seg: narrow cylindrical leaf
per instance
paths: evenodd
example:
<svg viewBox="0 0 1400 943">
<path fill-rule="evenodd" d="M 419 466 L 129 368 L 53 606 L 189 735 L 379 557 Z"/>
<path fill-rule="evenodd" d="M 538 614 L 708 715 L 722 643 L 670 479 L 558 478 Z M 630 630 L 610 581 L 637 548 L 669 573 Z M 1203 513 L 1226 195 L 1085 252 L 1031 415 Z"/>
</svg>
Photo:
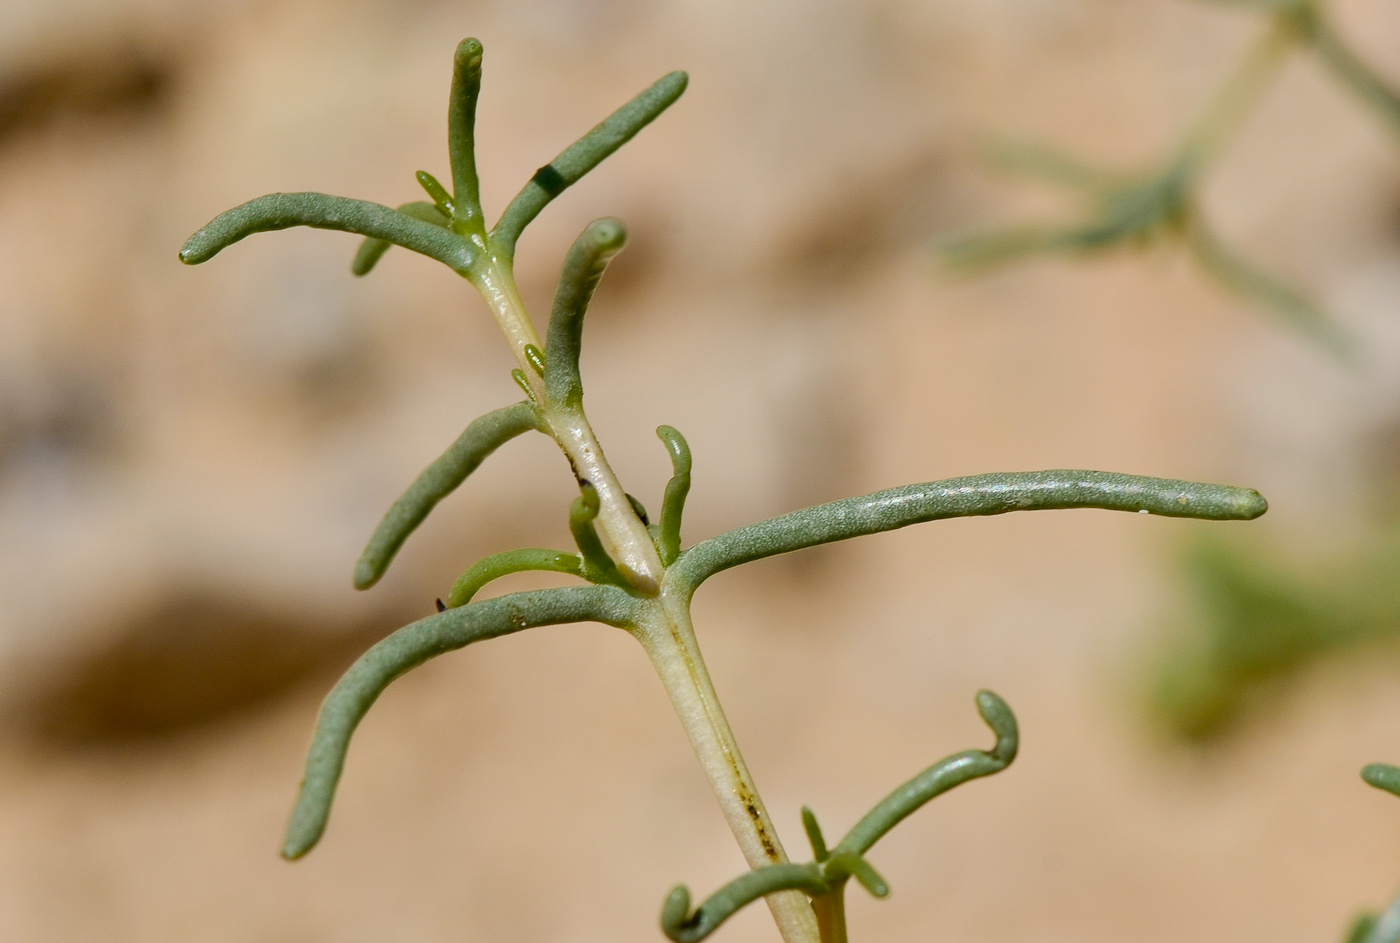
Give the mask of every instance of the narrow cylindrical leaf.
<svg viewBox="0 0 1400 943">
<path fill-rule="evenodd" d="M 352 262 L 351 270 L 354 275 L 361 276 L 369 273 L 393 244 L 385 240 L 374 238 L 367 238 L 361 244 Z M 448 228 L 449 219 L 436 204 L 424 201 L 414 201 L 395 207 L 397 212 L 441 228 Z"/>
<path fill-rule="evenodd" d="M 492 232 L 492 242 L 508 255 L 513 255 L 516 242 L 523 229 L 552 199 L 587 173 L 658 116 L 682 94 L 689 79 L 685 72 L 673 72 L 663 77 L 631 100 L 540 169 L 506 208 Z"/>
<path fill-rule="evenodd" d="M 625 497 L 633 511 L 644 526 L 650 528 L 650 521 L 648 513 L 642 502 L 633 495 L 629 493 L 625 493 Z"/>
<path fill-rule="evenodd" d="M 840 879 L 853 876 L 872 896 L 883 898 L 889 895 L 889 885 L 883 878 L 862 856 L 849 851 L 838 851 L 830 856 L 823 871 L 829 884 L 834 884 Z"/>
<path fill-rule="evenodd" d="M 447 608 L 454 608 L 467 604 L 480 589 L 489 583 L 511 573 L 527 571 L 547 571 L 560 572 L 583 577 L 583 562 L 579 555 L 544 549 L 532 548 L 523 548 L 489 556 L 479 561 L 462 574 L 453 584 L 446 603 Z"/>
<path fill-rule="evenodd" d="M 661 921 L 663 932 L 675 943 L 699 943 L 742 907 L 766 895 L 784 890 L 800 890 L 811 895 L 825 894 L 828 889 L 815 865 L 784 863 L 765 866 L 744 873 L 714 893 L 692 914 L 688 914 L 689 892 L 683 885 L 674 888 L 668 896 L 663 909 Z"/>
<path fill-rule="evenodd" d="M 434 175 L 424 170 L 420 170 L 415 173 L 415 177 L 420 185 L 429 196 L 437 207 L 450 216 L 455 214 L 455 205 L 452 197 Z"/>
<path fill-rule="evenodd" d="M 659 555 L 664 566 L 670 566 L 680 556 L 681 528 L 685 502 L 691 485 L 692 460 L 688 444 L 678 430 L 666 425 L 657 427 L 656 433 L 667 447 L 672 462 L 673 474 L 665 488 L 657 541 Z"/>
<path fill-rule="evenodd" d="M 952 755 L 931 766 L 890 793 L 858 822 L 832 851 L 833 860 L 843 853 L 861 857 L 880 838 L 906 817 L 935 797 L 970 780 L 990 775 L 1005 769 L 1014 758 L 1017 750 L 1018 736 L 1014 715 L 1004 701 L 990 691 L 982 691 L 976 696 L 979 712 L 997 736 L 997 742 L 992 751 L 970 750 Z M 860 872 L 852 871 L 863 882 Z M 884 896 L 872 889 L 876 896 Z"/>
<path fill-rule="evenodd" d="M 456 212 L 462 218 L 479 218 L 481 214 L 479 186 L 474 147 L 474 126 L 481 81 L 483 48 L 479 40 L 469 37 L 460 43 L 455 52 L 453 77 L 450 95 L 448 126 L 449 152 L 452 170 Z"/>
<path fill-rule="evenodd" d="M 363 655 L 338 682 L 321 707 L 300 791 L 288 828 L 283 855 L 295 860 L 313 847 L 323 833 L 351 737 L 359 722 L 383 690 L 396 678 L 433 657 L 476 642 L 543 625 L 593 621 L 625 627 L 631 617 L 632 598 L 612 587 L 579 587 L 512 594 L 441 612 L 399 629 Z"/>
<path fill-rule="evenodd" d="M 509 440 L 529 430 L 538 428 L 538 414 L 530 403 L 522 402 L 492 412 L 472 422 L 445 453 L 425 469 L 385 515 L 358 561 L 354 576 L 354 585 L 360 589 L 368 588 L 378 581 L 405 540 L 427 516 L 436 504 L 458 487 L 492 452 Z"/>
<path fill-rule="evenodd" d="M 576 240 L 567 255 L 555 292 L 546 340 L 545 361 L 546 390 L 551 401 L 575 407 L 581 402 L 583 392 L 579 368 L 579 358 L 584 317 L 595 289 L 611 259 L 625 246 L 626 227 L 617 219 L 605 218 L 590 223 Z"/>
<path fill-rule="evenodd" d="M 526 344 L 524 350 L 525 355 L 533 370 L 539 377 L 543 378 L 545 374 L 545 364 L 543 352 L 534 344 Z"/>
<path fill-rule="evenodd" d="M 1221 520 L 1252 520 L 1267 511 L 1267 502 L 1254 489 L 1081 470 L 1051 470 L 1034 472 L 989 474 L 906 486 L 808 508 L 727 532 L 702 542 L 686 551 L 668 572 L 693 588 L 715 573 L 746 562 L 828 542 L 882 532 L 924 522 L 957 517 L 994 515 L 1018 511 L 1081 508 L 1133 511 L 1165 516 Z"/>
<path fill-rule="evenodd" d="M 250 201 L 221 214 L 189 238 L 180 252 L 180 260 L 189 265 L 206 261 L 228 246 L 254 233 L 304 226 L 350 232 L 396 244 L 436 259 L 464 276 L 468 273 L 476 253 L 469 242 L 449 231 L 379 204 L 316 193 L 274 193 Z"/>
<path fill-rule="evenodd" d="M 822 831 L 814 813 L 806 806 L 802 806 L 801 816 L 804 828 L 814 855 L 814 860 L 819 863 L 824 862 L 829 856 L 829 851 L 826 845 Z"/>
<path fill-rule="evenodd" d="M 596 490 L 591 483 L 585 481 L 580 484 L 581 495 L 571 505 L 569 525 L 584 564 L 584 577 L 592 581 L 612 584 L 624 587 L 630 586 L 606 552 L 596 532 L 594 521 L 599 512 L 600 500 Z"/>
</svg>

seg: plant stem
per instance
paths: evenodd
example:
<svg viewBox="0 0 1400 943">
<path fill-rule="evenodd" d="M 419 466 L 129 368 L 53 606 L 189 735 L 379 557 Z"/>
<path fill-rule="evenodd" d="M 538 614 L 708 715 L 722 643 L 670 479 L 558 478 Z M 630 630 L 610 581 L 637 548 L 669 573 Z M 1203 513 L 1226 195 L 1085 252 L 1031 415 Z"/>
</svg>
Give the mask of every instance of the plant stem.
<svg viewBox="0 0 1400 943">
<path fill-rule="evenodd" d="M 545 426 L 567 458 L 577 480 L 589 482 L 598 492 L 600 507 L 597 521 L 604 544 L 628 581 L 645 595 L 654 595 L 659 589 L 663 568 L 654 543 L 627 498 L 619 481 L 608 463 L 581 405 L 574 407 L 549 401 L 544 380 L 535 370 L 526 353 L 527 344 L 539 348 L 541 342 L 516 288 L 511 260 L 493 248 L 473 273 L 473 280 L 494 315 L 528 383 Z"/>
<path fill-rule="evenodd" d="M 844 907 L 844 887 L 839 887 L 813 900 L 812 905 L 817 917 L 821 934 L 821 943 L 848 943 Z"/>
<path fill-rule="evenodd" d="M 655 545 L 606 460 L 580 402 L 551 401 L 546 383 L 526 353 L 527 344 L 539 349 L 539 337 L 516 289 L 511 256 L 491 245 L 470 275 L 494 315 L 520 367 L 545 427 L 567 457 L 577 479 L 591 484 L 598 494 L 600 508 L 596 520 L 611 557 L 631 584 L 651 598 L 640 607 L 635 631 L 664 685 L 747 863 L 755 868 L 788 860 L 731 731 L 696 643 L 689 611 L 691 588 L 674 584 L 667 590 L 661 589 L 665 570 Z M 784 943 L 822 943 L 813 909 L 801 891 L 783 891 L 766 898 Z"/>
<path fill-rule="evenodd" d="M 1320 57 L 1342 80 L 1354 92 L 1384 116 L 1395 131 L 1400 131 L 1400 95 L 1388 86 L 1345 44 L 1327 19 L 1314 8 L 1309 24 L 1314 47 Z"/>
<path fill-rule="evenodd" d="M 789 861 L 733 736 L 696 643 L 689 610 L 689 588 L 663 585 L 661 595 L 640 607 L 642 617 L 637 620 L 637 636 L 651 660 L 674 707 L 747 863 L 753 868 Z M 784 891 L 767 896 L 767 903 L 785 943 L 819 943 L 818 927 L 811 905 L 801 891 Z"/>
<path fill-rule="evenodd" d="M 1279 16 L 1268 30 L 1249 51 L 1231 77 L 1192 126 L 1181 147 L 1175 165 L 1182 168 L 1187 176 L 1199 173 L 1205 163 L 1219 151 L 1241 124 L 1245 116 L 1255 104 L 1282 63 L 1299 38 L 1299 26 L 1291 17 Z"/>
</svg>

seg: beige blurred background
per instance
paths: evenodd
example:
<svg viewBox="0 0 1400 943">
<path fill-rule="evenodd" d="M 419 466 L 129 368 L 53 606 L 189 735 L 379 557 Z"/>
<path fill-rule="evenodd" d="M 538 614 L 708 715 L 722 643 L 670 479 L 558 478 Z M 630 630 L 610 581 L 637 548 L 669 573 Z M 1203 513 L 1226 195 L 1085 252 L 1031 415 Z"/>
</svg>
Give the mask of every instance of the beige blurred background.
<svg viewBox="0 0 1400 943">
<path fill-rule="evenodd" d="M 1278 548 L 1338 545 L 1366 528 L 1377 442 L 1400 414 L 1400 148 L 1305 57 L 1291 64 L 1209 184 L 1210 211 L 1236 243 L 1308 289 L 1367 342 L 1361 365 L 1349 371 L 1207 281 L 1174 251 L 1033 264 L 981 279 L 953 279 L 932 261 L 934 239 L 1057 204 L 986 174 L 975 145 L 987 131 L 1024 132 L 1109 161 L 1145 161 L 1169 145 L 1262 25 L 1246 12 L 1185 0 L 823 0 L 766 2 L 255 0 L 5 0 L 0 9 L 0 736 L 0 940 L 378 943 L 661 940 L 655 914 L 676 881 L 704 896 L 743 866 L 642 651 L 622 632 L 595 625 L 538 630 L 439 659 L 393 685 L 359 731 L 324 843 L 295 866 L 275 855 L 319 699 L 356 652 L 422 613 L 477 556 L 522 545 L 566 546 L 567 466 L 543 439 L 512 442 L 436 512 L 370 594 L 350 589 L 351 564 L 385 508 L 470 419 L 516 398 L 508 356 L 478 298 L 440 266 L 397 249 L 364 281 L 348 275 L 352 236 L 299 230 L 253 238 L 198 269 L 177 264 L 181 240 L 220 210 L 270 190 L 318 189 L 392 204 L 418 197 L 414 169 L 445 173 L 444 110 L 454 43 L 475 34 L 488 49 L 477 139 L 488 213 L 497 212 L 537 166 L 661 73 L 687 68 L 692 85 L 675 108 L 545 212 L 522 241 L 517 272 L 539 319 L 566 245 L 590 218 L 619 215 L 633 237 L 595 299 L 583 358 L 591 416 L 627 487 L 655 506 L 669 469 L 654 426 L 680 427 L 697 455 L 687 540 L 821 500 L 911 482 L 993 470 L 1086 467 L 1255 485 L 1274 505 L 1258 525 L 1213 525 L 1085 511 L 939 523 L 757 565 L 716 579 L 696 597 L 697 629 L 730 717 L 789 849 L 800 854 L 803 802 L 838 836 L 886 790 L 943 754 L 988 742 L 971 696 L 994 687 L 1019 713 L 1025 748 L 1010 772 L 938 799 L 871 853 L 895 891 L 886 903 L 850 894 L 856 940 L 1329 941 L 1400 886 L 1400 803 L 1360 783 L 1361 764 L 1400 758 L 1400 666 L 1381 657 L 1314 671 L 1296 696 L 1209 751 L 1155 741 L 1134 705 L 1138 657 L 1183 605 L 1174 550 L 1208 527 L 1252 527 Z M 1391 0 L 1338 0 L 1341 28 L 1383 73 L 1400 81 L 1400 7 Z M 727 941 L 777 939 L 758 906 L 719 931 Z"/>
</svg>

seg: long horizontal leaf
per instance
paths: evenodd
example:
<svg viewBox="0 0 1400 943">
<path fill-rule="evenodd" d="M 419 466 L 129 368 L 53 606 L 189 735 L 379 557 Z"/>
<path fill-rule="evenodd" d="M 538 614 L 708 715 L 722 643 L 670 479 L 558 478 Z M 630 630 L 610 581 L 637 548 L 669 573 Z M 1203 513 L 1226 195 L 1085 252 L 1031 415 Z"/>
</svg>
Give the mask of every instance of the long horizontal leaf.
<svg viewBox="0 0 1400 943">
<path fill-rule="evenodd" d="M 222 213 L 188 239 L 180 253 L 180 259 L 187 264 L 198 264 L 206 261 L 228 246 L 252 234 L 301 226 L 350 232 L 386 241 L 421 253 L 442 262 L 460 274 L 466 275 L 474 258 L 474 251 L 466 240 L 449 231 L 375 203 L 311 192 L 268 194 Z"/>
<path fill-rule="evenodd" d="M 717 572 L 747 562 L 824 543 L 896 529 L 918 523 L 956 517 L 995 515 L 1014 511 L 1079 508 L 1139 511 L 1166 516 L 1226 520 L 1249 520 L 1264 513 L 1268 505 L 1256 491 L 1237 487 L 1082 470 L 1050 470 L 1033 472 L 989 474 L 906 486 L 816 506 L 729 531 L 704 541 L 685 551 L 667 574 L 693 588 Z"/>
</svg>

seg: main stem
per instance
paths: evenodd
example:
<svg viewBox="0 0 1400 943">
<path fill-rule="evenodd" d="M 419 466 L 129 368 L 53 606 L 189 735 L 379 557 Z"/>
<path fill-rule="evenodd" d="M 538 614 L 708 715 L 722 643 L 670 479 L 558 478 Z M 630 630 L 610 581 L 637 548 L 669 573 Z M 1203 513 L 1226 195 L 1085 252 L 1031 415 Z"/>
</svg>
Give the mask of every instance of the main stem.
<svg viewBox="0 0 1400 943">
<path fill-rule="evenodd" d="M 510 258 L 488 250 L 472 277 L 506 337 L 547 429 L 566 455 L 577 478 L 591 483 L 598 493 L 600 509 L 597 521 L 613 560 L 647 600 L 641 605 L 636 632 L 662 681 L 744 857 L 752 868 L 789 861 L 736 743 L 696 644 L 689 612 L 689 588 L 663 585 L 664 568 L 650 535 L 632 507 L 605 457 L 582 407 L 550 402 L 545 384 L 526 354 L 527 346 L 542 347 L 516 287 Z M 801 891 L 783 891 L 766 898 L 784 943 L 822 943 L 814 911 Z"/>
<path fill-rule="evenodd" d="M 697 646 L 689 610 L 689 589 L 663 584 L 662 593 L 642 607 L 636 634 L 653 663 L 748 865 L 752 868 L 789 861 L 737 745 Z M 785 943 L 820 943 L 816 917 L 805 895 L 795 890 L 770 894 L 766 900 Z"/>
<path fill-rule="evenodd" d="M 574 408 L 549 401 L 543 379 L 535 371 L 526 352 L 526 346 L 543 347 L 516 288 L 511 261 L 493 250 L 475 275 L 474 281 L 494 315 L 527 381 L 546 428 L 566 456 L 577 479 L 590 483 L 598 493 L 600 508 L 597 521 L 606 549 L 630 583 L 645 595 L 657 594 L 664 568 L 651 537 L 631 506 L 616 475 L 612 470 L 581 406 Z"/>
</svg>

